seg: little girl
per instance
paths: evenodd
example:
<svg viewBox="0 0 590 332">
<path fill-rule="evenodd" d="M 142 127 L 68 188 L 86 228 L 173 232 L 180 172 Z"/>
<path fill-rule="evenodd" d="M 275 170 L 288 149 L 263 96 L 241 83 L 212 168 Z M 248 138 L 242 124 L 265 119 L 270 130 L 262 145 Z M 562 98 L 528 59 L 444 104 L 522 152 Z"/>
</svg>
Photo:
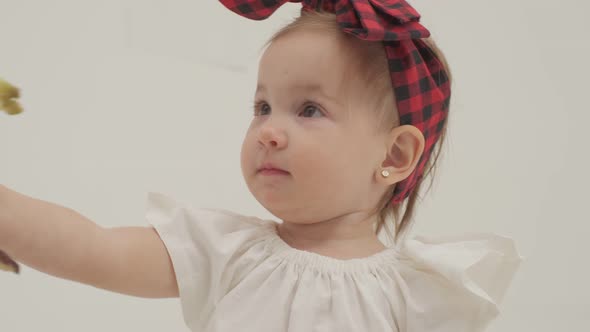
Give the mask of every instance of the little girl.
<svg viewBox="0 0 590 332">
<path fill-rule="evenodd" d="M 384 0 L 301 1 L 301 16 L 273 36 L 260 61 L 252 121 L 244 139 L 241 156 L 242 173 L 251 192 L 281 223 L 218 209 L 198 208 L 158 193 L 149 193 L 146 218 L 152 227 L 102 229 L 73 211 L 21 195 L 2 187 L 0 201 L 9 205 L 0 225 L 0 247 L 17 260 L 48 273 L 117 292 L 146 297 L 179 297 L 186 324 L 193 331 L 340 331 L 470 332 L 483 330 L 498 313 L 498 307 L 521 260 L 511 239 L 489 234 L 447 238 L 406 238 L 420 186 L 437 159 L 431 152 L 444 141 L 450 100 L 451 75 L 445 59 L 419 21 L 419 14 L 404 1 Z M 265 19 L 288 0 L 221 0 L 228 9 L 251 19 Z M 26 233 L 32 229 L 53 234 L 36 251 L 24 244 L 42 240 Z M 384 245 L 378 236 L 388 234 L 391 245 Z"/>
</svg>

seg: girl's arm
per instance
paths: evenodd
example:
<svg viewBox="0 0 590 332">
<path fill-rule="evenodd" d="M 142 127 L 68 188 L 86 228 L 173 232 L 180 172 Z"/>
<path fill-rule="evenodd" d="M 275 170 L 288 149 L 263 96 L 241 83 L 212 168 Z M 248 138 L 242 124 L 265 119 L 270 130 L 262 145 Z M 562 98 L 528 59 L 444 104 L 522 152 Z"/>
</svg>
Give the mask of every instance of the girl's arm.
<svg viewBox="0 0 590 332">
<path fill-rule="evenodd" d="M 75 211 L 52 203 L 27 196 L 0 185 L 0 248 L 15 260 L 49 275 L 82 283 L 106 290 L 140 297 L 153 298 L 178 297 L 178 290 L 174 270 L 166 249 L 153 227 L 131 227 L 103 228 Z"/>
</svg>

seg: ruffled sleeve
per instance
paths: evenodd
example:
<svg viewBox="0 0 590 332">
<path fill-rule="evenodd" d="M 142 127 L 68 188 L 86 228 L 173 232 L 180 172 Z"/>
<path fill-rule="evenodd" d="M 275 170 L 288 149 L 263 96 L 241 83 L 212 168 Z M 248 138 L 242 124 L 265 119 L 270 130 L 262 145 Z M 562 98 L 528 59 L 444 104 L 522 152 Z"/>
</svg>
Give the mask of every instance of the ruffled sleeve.
<svg viewBox="0 0 590 332">
<path fill-rule="evenodd" d="M 399 277 L 403 280 L 401 290 L 406 301 L 405 325 L 408 331 L 423 331 L 438 332 L 483 331 L 499 313 L 499 307 L 523 258 L 518 253 L 512 239 L 493 234 L 473 234 L 453 237 L 428 237 L 420 236 L 404 241 L 398 248 L 400 254 Z"/>
<path fill-rule="evenodd" d="M 261 245 L 256 247 L 268 232 L 264 230 L 258 219 L 241 215 L 225 210 L 193 207 L 160 193 L 149 192 L 146 213 L 147 222 L 153 226 L 164 243 L 173 264 L 179 289 L 179 295 L 185 322 L 192 330 L 202 330 L 202 325 L 214 312 L 216 303 L 238 283 L 240 278 L 267 256 Z"/>
</svg>

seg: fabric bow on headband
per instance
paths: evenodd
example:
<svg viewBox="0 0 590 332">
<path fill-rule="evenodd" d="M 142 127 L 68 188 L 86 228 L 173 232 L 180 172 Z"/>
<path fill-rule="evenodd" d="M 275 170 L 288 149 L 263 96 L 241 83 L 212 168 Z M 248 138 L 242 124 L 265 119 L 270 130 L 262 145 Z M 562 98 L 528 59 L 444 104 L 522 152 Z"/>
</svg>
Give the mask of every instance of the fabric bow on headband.
<svg viewBox="0 0 590 332">
<path fill-rule="evenodd" d="M 263 20 L 273 14 L 279 7 L 289 2 L 301 2 L 303 6 L 302 10 L 322 10 L 335 13 L 339 25 L 343 31 L 364 40 L 383 42 L 387 58 L 401 125 L 413 125 L 423 133 L 425 140 L 424 151 L 415 169 L 408 178 L 396 185 L 392 200 L 393 204 L 400 203 L 411 194 L 417 183 L 423 176 L 424 169 L 433 149 L 441 134 L 447 118 L 450 99 L 450 81 L 443 65 L 430 48 L 421 38 L 430 37 L 430 32 L 419 23 L 420 14 L 404 0 L 229 0 L 219 0 L 222 4 L 235 13 L 253 20 Z"/>
</svg>

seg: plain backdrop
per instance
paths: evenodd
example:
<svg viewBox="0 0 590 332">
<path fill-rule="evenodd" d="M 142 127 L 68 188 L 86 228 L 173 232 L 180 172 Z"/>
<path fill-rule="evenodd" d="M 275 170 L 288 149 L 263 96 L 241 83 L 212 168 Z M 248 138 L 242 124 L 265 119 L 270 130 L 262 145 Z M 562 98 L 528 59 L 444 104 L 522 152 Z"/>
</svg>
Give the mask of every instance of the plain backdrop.
<svg viewBox="0 0 590 332">
<path fill-rule="evenodd" d="M 25 112 L 17 116 L 0 115 L 0 183 L 25 194 L 70 207 L 103 226 L 147 226 L 144 216 L 148 191 L 162 192 L 203 207 L 217 207 L 274 219 L 250 194 L 241 175 L 239 156 L 242 140 L 249 123 L 258 61 L 263 44 L 274 31 L 298 14 L 300 4 L 286 5 L 267 21 L 250 21 L 233 14 L 216 1 L 146 0 L 22 0 L 16 1 L 0 0 L 0 76 L 21 88 Z M 448 58 L 454 79 L 448 143 L 440 160 L 436 183 L 418 207 L 415 235 L 445 235 L 487 231 L 513 237 L 524 260 L 501 306 L 501 314 L 490 326 L 489 331 L 587 331 L 590 326 L 590 292 L 588 190 L 590 161 L 588 144 L 590 56 L 588 2 L 571 0 L 554 1 L 522 0 L 518 1 L 416 0 L 410 3 L 422 14 L 422 21 Z M 117 294 L 49 276 L 23 265 L 21 275 L 0 273 L 0 331 L 186 331 L 178 299 L 151 300 Z"/>
</svg>

